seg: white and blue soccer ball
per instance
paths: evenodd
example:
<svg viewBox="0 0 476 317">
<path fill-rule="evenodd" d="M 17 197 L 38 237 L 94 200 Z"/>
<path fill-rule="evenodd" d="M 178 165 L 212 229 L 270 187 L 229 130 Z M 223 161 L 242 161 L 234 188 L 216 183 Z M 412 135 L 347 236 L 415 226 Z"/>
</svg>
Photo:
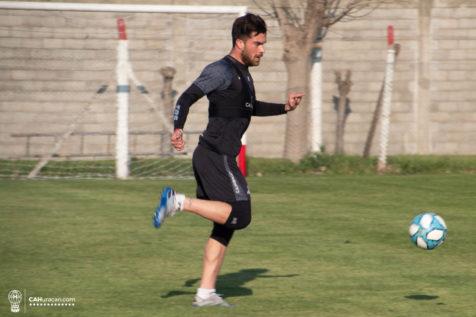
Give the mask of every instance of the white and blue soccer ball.
<svg viewBox="0 0 476 317">
<path fill-rule="evenodd" d="M 442 217 L 432 212 L 425 212 L 416 216 L 412 221 L 409 227 L 409 233 L 411 241 L 417 246 L 423 249 L 431 250 L 437 247 L 442 244 L 445 240 L 447 236 L 448 230 L 445 222 Z"/>
</svg>

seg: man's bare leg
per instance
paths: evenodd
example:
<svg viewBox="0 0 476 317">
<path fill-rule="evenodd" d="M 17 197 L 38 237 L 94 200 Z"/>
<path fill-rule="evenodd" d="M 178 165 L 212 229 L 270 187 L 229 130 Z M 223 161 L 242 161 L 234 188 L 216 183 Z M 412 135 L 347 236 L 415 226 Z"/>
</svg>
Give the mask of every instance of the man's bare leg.
<svg viewBox="0 0 476 317">
<path fill-rule="evenodd" d="M 227 247 L 213 238 L 209 238 L 206 244 L 203 261 L 203 269 L 201 282 L 196 294 L 195 301 L 191 304 L 196 307 L 213 306 L 218 306 L 233 307 L 229 303 L 224 300 L 221 296 L 216 294 L 216 281 L 222 265 Z"/>
<path fill-rule="evenodd" d="M 216 289 L 216 281 L 222 265 L 224 258 L 226 250 L 226 246 L 215 240 L 216 239 L 209 238 L 205 246 L 203 261 L 203 268 L 201 281 L 200 288 L 207 289 Z"/>
<path fill-rule="evenodd" d="M 179 193 L 175 193 L 172 188 L 165 188 L 162 194 L 161 201 L 159 207 L 154 215 L 154 225 L 159 218 L 159 228 L 165 217 L 172 216 L 180 211 L 186 211 L 195 214 L 219 224 L 225 224 L 230 216 L 232 209 L 231 205 L 224 202 L 199 199 L 185 197 L 185 195 Z M 213 238 L 209 238 L 205 246 L 203 261 L 203 267 L 201 283 L 199 288 L 193 305 L 198 307 L 207 306 L 231 306 L 215 293 L 216 281 L 222 265 L 227 247 Z"/>
<path fill-rule="evenodd" d="M 216 281 L 222 265 L 223 263 L 226 250 L 226 246 L 212 238 L 209 238 L 205 246 L 203 260 L 203 266 L 200 287 L 198 292 L 203 291 L 214 292 L 216 288 Z M 226 203 L 218 201 L 213 201 L 189 198 L 185 198 L 183 210 L 196 214 L 217 223 L 224 224 L 228 219 L 232 209 L 230 205 Z"/>
<path fill-rule="evenodd" d="M 212 221 L 217 223 L 222 224 L 226 223 L 227 219 L 229 218 L 232 208 L 230 204 L 224 202 L 199 199 L 184 197 L 184 203 L 183 210 L 193 213 Z"/>
</svg>

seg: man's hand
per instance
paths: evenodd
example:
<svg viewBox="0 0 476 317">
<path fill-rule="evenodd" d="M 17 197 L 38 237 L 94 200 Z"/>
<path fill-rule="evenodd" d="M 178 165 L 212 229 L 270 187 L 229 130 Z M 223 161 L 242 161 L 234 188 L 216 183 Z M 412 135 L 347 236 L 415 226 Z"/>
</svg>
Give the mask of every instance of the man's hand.
<svg viewBox="0 0 476 317">
<path fill-rule="evenodd" d="M 292 92 L 288 93 L 288 99 L 285 105 L 285 111 L 293 111 L 300 103 L 304 94 L 305 93 L 295 93 Z"/>
<path fill-rule="evenodd" d="M 183 139 L 183 130 L 181 129 L 175 129 L 171 137 L 171 143 L 174 148 L 178 151 L 182 151 L 184 149 L 185 143 Z"/>
</svg>

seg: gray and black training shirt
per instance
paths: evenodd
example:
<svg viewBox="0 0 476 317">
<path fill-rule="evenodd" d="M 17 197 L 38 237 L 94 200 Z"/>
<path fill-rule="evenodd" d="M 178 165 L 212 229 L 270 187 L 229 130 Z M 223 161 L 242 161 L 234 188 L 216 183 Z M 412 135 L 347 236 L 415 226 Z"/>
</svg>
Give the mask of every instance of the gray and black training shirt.
<svg viewBox="0 0 476 317">
<path fill-rule="evenodd" d="M 228 55 L 221 59 L 206 66 L 200 75 L 193 83 L 180 97 L 177 102 L 174 112 L 174 129 L 183 129 L 189 110 L 190 106 L 206 94 L 211 103 L 217 103 L 221 105 L 236 103 L 236 98 L 237 94 L 251 94 L 251 96 L 246 96 L 251 102 L 246 104 L 247 107 L 252 107 L 251 115 L 258 116 L 266 116 L 277 115 L 286 113 L 284 104 L 269 103 L 256 100 L 253 80 L 249 72 L 247 67 Z M 208 124 L 206 129 L 200 137 L 199 143 L 212 150 L 218 153 L 233 156 L 238 155 L 241 145 L 241 138 L 250 124 L 250 117 L 220 117 L 210 116 Z M 243 87 L 243 83 L 247 83 L 249 87 Z M 240 77 L 243 76 L 244 80 Z"/>
</svg>

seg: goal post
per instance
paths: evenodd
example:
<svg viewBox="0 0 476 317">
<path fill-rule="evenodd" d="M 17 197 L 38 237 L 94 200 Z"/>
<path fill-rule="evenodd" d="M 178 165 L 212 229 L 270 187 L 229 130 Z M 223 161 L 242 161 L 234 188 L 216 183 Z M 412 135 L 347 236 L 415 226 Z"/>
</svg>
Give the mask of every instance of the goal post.
<svg viewBox="0 0 476 317">
<path fill-rule="evenodd" d="M 128 46 L 125 21 L 121 18 L 118 18 L 117 21 L 119 37 L 119 41 L 117 51 L 117 65 L 116 69 L 117 85 L 116 94 L 117 92 L 117 117 L 116 140 L 116 177 L 119 179 L 126 179 L 129 175 L 129 153 L 128 146 L 129 142 L 128 135 L 128 105 L 130 88 L 128 82 L 128 71 L 129 65 Z"/>
<path fill-rule="evenodd" d="M 152 5 L 30 2 L 2 1 L 0 5 L 0 10 L 17 10 L 19 16 L 27 15 L 32 11 L 38 11 L 41 17 L 47 17 L 45 26 L 34 24 L 42 19 L 32 18 L 31 29 L 14 24 L 8 29 L 9 34 L 20 34 L 11 40 L 20 43 L 2 55 L 36 56 L 42 58 L 31 70 L 21 66 L 17 70 L 12 67 L 12 73 L 27 72 L 33 74 L 32 79 L 23 81 L 22 85 L 47 88 L 42 91 L 28 87 L 24 91 L 12 93 L 11 109 L 4 108 L 13 113 L 16 106 L 35 107 L 31 114 L 25 113 L 24 120 L 2 138 L 11 142 L 13 151 L 8 150 L 7 155 L 0 153 L 0 161 L 6 160 L 15 167 L 15 177 L 41 178 L 58 177 L 82 177 L 77 167 L 90 167 L 95 171 L 87 174 L 87 178 L 108 177 L 122 179 L 130 177 L 168 177 L 191 175 L 190 161 L 183 159 L 175 160 L 169 148 L 164 150 L 172 125 L 161 104 L 161 93 L 157 89 L 157 74 L 150 74 L 150 63 L 144 57 L 156 48 L 162 68 L 170 66 L 190 72 L 180 79 L 180 86 L 186 85 L 192 72 L 197 76 L 197 70 L 216 57 L 209 57 L 206 62 L 204 55 L 214 53 L 205 51 L 188 66 L 184 67 L 188 60 L 180 56 L 188 53 L 188 47 L 173 40 L 178 37 L 184 43 L 189 35 L 191 46 L 195 45 L 196 37 L 186 33 L 203 20 L 203 25 L 228 16 L 224 22 L 247 13 L 247 6 Z M 135 14 L 162 14 L 163 19 L 176 19 L 186 24 L 186 29 L 181 26 L 176 30 L 168 28 L 146 30 L 142 33 L 138 25 L 145 24 L 139 19 L 129 18 Z M 198 128 L 192 128 L 188 135 L 190 144 L 194 144 L 198 136 Z M 155 37 L 168 47 L 145 41 Z M 151 150 L 143 142 L 149 142 L 154 149 L 161 148 L 163 155 Z M 217 38 L 216 31 L 212 29 L 203 36 Z M 112 158 L 115 164 L 111 174 L 109 162 Z M 83 61 L 79 54 L 86 54 L 89 58 Z M 69 90 L 65 85 L 82 87 Z M 53 172 L 54 167 L 61 167 L 61 172 Z M 109 28 L 115 23 L 115 35 Z M 50 64 L 55 66 L 42 72 L 41 67 L 49 68 Z M 109 29 L 103 28 L 107 17 Z M 73 27 L 84 34 L 74 34 Z M 59 18 L 61 23 L 56 26 L 54 20 Z M 95 22 L 100 22 L 102 27 L 94 27 Z M 89 73 L 98 74 L 89 80 Z M 112 48 L 113 37 L 117 44 Z M 81 21 L 74 20 L 81 14 Z M 165 62 L 165 55 L 172 59 Z M 129 22 L 133 31 L 129 34 Z M 200 109 L 202 117 L 206 111 Z M 92 15 L 83 18 L 90 11 Z M 75 69 L 83 66 L 89 69 Z M 111 124 L 114 116 L 115 127 Z M 159 162 L 157 155 L 162 155 Z M 66 58 L 74 58 L 69 62 Z"/>
<path fill-rule="evenodd" d="M 38 2 L 2 1 L 0 4 L 0 9 L 33 10 L 69 11 L 96 12 L 123 12 L 146 13 L 186 13 L 209 14 L 237 14 L 241 16 L 246 14 L 247 10 L 247 6 L 220 6 L 188 5 L 159 5 L 113 4 L 83 3 Z"/>
</svg>

